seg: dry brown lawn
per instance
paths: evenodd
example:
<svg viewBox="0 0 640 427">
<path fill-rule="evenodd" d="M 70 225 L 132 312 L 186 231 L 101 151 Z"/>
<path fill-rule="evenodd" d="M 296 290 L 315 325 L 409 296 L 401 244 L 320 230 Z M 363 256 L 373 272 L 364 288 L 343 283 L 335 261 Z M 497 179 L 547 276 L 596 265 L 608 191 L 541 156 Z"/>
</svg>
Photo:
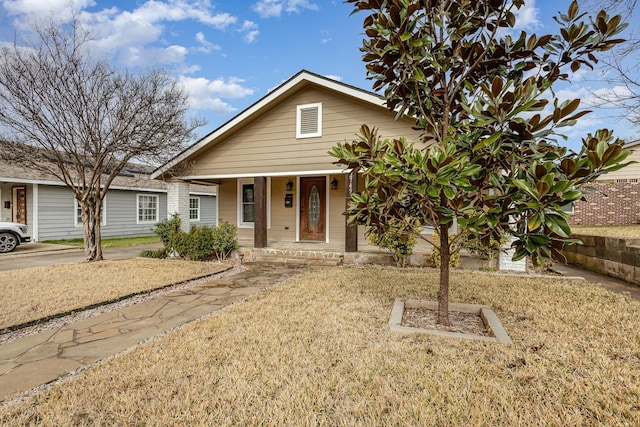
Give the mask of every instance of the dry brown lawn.
<svg viewBox="0 0 640 427">
<path fill-rule="evenodd" d="M 640 425 L 640 303 L 578 281 L 454 272 L 450 300 L 491 305 L 514 341 L 513 346 L 416 334 L 404 335 L 390 332 L 387 323 L 395 297 L 436 298 L 437 276 L 433 270 L 409 270 L 343 267 L 308 272 L 248 300 L 100 364 L 27 399 L 0 406 L 0 425 L 21 425 L 155 425 L 358 425 L 525 426 Z"/>
<path fill-rule="evenodd" d="M 578 234 L 584 234 L 589 235 L 610 237 L 627 238 L 640 238 L 640 225 L 628 225 L 626 226 L 576 226 L 572 227 L 572 232 Z"/>
<path fill-rule="evenodd" d="M 0 330 L 12 326 L 81 308 L 101 302 L 113 300 L 123 296 L 150 290 L 170 284 L 215 273 L 225 268 L 224 264 L 135 258 L 127 260 L 58 265 L 6 271 L 0 274 Z"/>
</svg>

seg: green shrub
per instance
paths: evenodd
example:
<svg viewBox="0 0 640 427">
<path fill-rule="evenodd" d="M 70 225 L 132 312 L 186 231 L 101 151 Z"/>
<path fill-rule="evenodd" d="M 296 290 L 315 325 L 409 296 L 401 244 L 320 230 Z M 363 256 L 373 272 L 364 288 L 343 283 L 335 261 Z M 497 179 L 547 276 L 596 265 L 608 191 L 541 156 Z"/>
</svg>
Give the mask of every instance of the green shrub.
<svg viewBox="0 0 640 427">
<path fill-rule="evenodd" d="M 167 257 L 167 252 L 166 248 L 159 248 L 161 249 L 154 250 L 150 249 L 141 251 L 139 255 L 141 257 L 163 259 Z"/>
<path fill-rule="evenodd" d="M 370 244 L 375 245 L 388 250 L 392 253 L 397 266 L 404 267 L 407 265 L 409 258 L 412 254 L 420 232 L 420 229 L 417 223 L 408 223 L 403 221 L 399 221 L 394 219 L 385 224 L 383 229 L 373 228 L 368 229 L 366 234 Z"/>
<path fill-rule="evenodd" d="M 164 245 L 164 253 L 190 260 L 201 261 L 215 259 L 219 261 L 224 261 L 230 254 L 234 250 L 239 246 L 237 239 L 237 227 L 225 221 L 221 221 L 219 226 L 192 226 L 188 234 L 181 230 L 181 221 L 178 215 L 174 214 L 171 219 L 160 222 L 155 227 L 154 232 L 159 235 Z"/>
<path fill-rule="evenodd" d="M 171 236 L 171 234 L 181 231 L 181 221 L 180 217 L 176 212 L 170 218 L 157 223 L 153 230 L 155 234 L 159 236 L 165 248 L 168 248 Z"/>
<path fill-rule="evenodd" d="M 493 267 L 494 261 L 502 246 L 507 242 L 507 238 L 503 233 L 498 241 L 492 236 L 487 244 L 483 244 L 481 240 L 472 236 L 468 236 L 463 243 L 463 247 L 473 254 L 477 254 L 481 258 L 487 260 L 490 268 Z"/>
<path fill-rule="evenodd" d="M 462 248 L 464 239 L 462 239 L 461 235 L 456 233 L 456 234 L 450 236 L 449 247 L 450 245 L 450 254 L 449 267 L 457 267 L 460 263 L 460 251 Z M 435 229 L 433 235 L 433 250 L 430 257 L 431 261 L 435 267 L 440 267 L 441 262 L 439 241 L 439 234 L 437 229 Z"/>
<path fill-rule="evenodd" d="M 233 251 L 239 247 L 239 243 L 237 239 L 237 228 L 236 226 L 225 221 L 221 220 L 218 226 L 212 228 L 213 254 L 219 262 L 225 260 Z"/>
</svg>

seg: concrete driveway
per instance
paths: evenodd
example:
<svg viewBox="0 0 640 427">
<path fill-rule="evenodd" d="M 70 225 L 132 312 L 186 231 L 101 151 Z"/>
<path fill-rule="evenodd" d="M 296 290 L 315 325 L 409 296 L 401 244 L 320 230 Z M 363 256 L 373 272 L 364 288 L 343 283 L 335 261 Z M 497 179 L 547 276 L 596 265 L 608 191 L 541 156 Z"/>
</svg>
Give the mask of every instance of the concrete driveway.
<svg viewBox="0 0 640 427">
<path fill-rule="evenodd" d="M 30 243 L 18 246 L 13 252 L 5 254 L 0 254 L 0 271 L 5 271 L 9 270 L 56 264 L 63 264 L 85 262 L 84 250 L 73 246 L 57 245 L 41 243 Z M 110 260 L 123 259 L 135 257 L 142 251 L 148 249 L 157 249 L 163 246 L 161 243 L 153 243 L 117 248 L 103 248 L 103 259 Z"/>
</svg>

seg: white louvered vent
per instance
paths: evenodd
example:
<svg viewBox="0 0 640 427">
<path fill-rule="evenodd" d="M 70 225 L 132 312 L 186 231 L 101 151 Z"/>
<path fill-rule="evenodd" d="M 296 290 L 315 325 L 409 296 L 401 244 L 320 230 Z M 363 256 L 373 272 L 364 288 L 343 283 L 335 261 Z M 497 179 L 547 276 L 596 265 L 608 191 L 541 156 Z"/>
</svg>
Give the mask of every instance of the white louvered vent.
<svg viewBox="0 0 640 427">
<path fill-rule="evenodd" d="M 322 135 L 322 103 L 316 103 L 312 104 L 301 105 L 297 107 L 297 128 L 296 137 L 301 138 L 318 137 Z"/>
</svg>

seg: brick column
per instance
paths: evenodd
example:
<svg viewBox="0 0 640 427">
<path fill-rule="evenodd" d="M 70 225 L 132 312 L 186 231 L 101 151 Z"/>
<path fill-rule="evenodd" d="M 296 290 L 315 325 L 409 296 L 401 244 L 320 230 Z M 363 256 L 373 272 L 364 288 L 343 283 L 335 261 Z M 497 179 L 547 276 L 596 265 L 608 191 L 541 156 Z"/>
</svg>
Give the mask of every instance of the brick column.
<svg viewBox="0 0 640 427">
<path fill-rule="evenodd" d="M 516 250 L 510 247 L 515 238 L 510 237 L 508 241 L 503 245 L 499 254 L 498 265 L 498 269 L 502 271 L 506 270 L 522 272 L 526 272 L 526 257 L 518 261 L 512 261 L 512 258 Z"/>
<path fill-rule="evenodd" d="M 173 181 L 167 183 L 167 214 L 169 219 L 174 213 L 178 213 L 181 219 L 181 229 L 186 232 L 188 232 L 190 228 L 189 211 L 189 183 L 182 181 Z"/>
</svg>

